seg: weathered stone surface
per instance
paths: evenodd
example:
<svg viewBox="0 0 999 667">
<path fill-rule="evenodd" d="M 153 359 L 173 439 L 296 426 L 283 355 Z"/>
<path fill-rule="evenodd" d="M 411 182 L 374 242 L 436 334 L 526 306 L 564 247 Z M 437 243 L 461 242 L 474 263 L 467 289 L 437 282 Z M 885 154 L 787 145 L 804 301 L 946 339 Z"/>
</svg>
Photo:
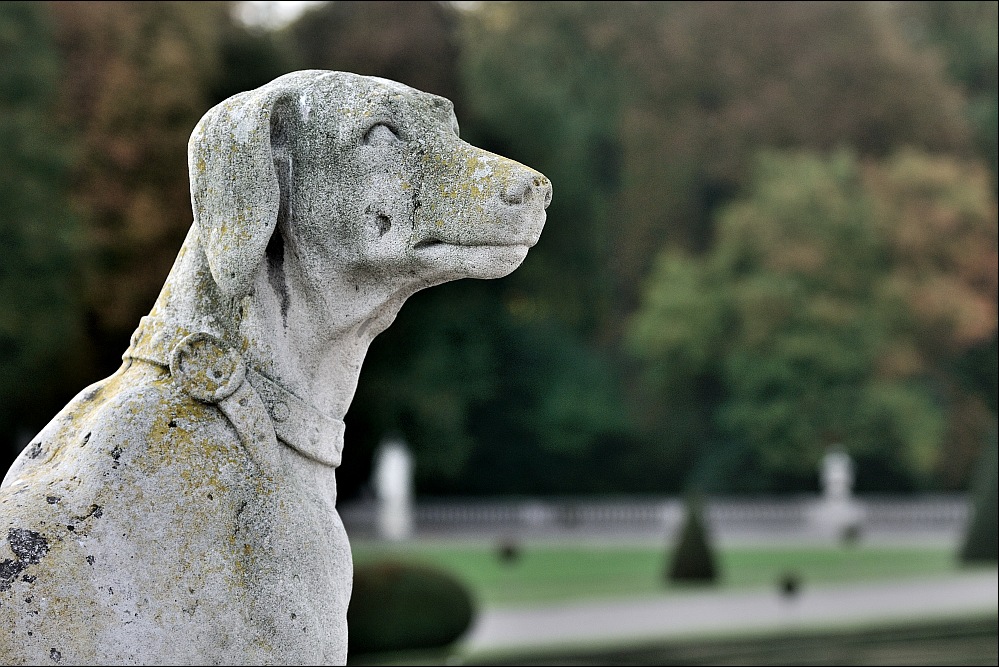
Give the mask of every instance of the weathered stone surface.
<svg viewBox="0 0 999 667">
<path fill-rule="evenodd" d="M 552 188 L 543 175 L 511 161 L 461 142 L 450 102 L 386 80 L 338 72 L 307 71 L 288 74 L 261 88 L 235 96 L 208 112 L 194 131 L 188 149 L 195 223 L 151 313 L 141 323 L 117 373 L 82 391 L 21 453 L 0 488 L 0 661 L 11 664 L 85 663 L 290 664 L 344 663 L 347 649 L 345 617 L 353 574 L 349 546 L 335 507 L 334 467 L 339 464 L 345 413 L 355 390 L 361 363 L 371 339 L 391 323 L 405 299 L 419 289 L 462 277 L 499 278 L 517 267 L 541 232 Z"/>
</svg>

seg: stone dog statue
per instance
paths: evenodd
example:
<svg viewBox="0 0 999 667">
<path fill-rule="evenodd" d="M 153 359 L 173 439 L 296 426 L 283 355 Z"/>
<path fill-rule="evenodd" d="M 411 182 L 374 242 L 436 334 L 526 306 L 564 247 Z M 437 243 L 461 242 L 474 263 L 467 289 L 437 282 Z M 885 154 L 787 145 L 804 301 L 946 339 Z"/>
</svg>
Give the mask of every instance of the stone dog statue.
<svg viewBox="0 0 999 667">
<path fill-rule="evenodd" d="M 5 542 L 0 549 L 0 661 L 9 664 L 87 663 L 292 664 L 345 663 L 347 648 L 346 614 L 353 576 L 349 543 L 337 513 L 334 471 L 341 459 L 344 415 L 354 394 L 363 357 L 372 339 L 392 322 L 406 298 L 423 288 L 462 277 L 496 278 L 515 270 L 540 236 L 551 195 L 551 183 L 540 173 L 461 141 L 451 102 L 388 80 L 316 70 L 290 73 L 258 89 L 234 96 L 209 111 L 191 134 L 188 159 L 195 221 L 151 314 L 143 318 L 116 374 L 83 390 L 26 447 L 3 480 L 0 503 Z"/>
</svg>

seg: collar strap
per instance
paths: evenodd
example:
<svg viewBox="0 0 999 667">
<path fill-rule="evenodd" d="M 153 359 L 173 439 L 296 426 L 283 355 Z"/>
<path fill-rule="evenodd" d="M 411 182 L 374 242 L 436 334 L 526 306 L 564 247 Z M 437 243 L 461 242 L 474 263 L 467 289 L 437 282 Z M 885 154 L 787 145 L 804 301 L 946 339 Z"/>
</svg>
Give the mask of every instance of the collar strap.
<svg viewBox="0 0 999 667">
<path fill-rule="evenodd" d="M 340 464 L 344 433 L 344 422 L 327 416 L 265 375 L 247 366 L 241 354 L 232 346 L 208 333 L 194 332 L 148 316 L 142 318 L 122 359 L 135 359 L 169 369 L 172 378 L 180 389 L 197 400 L 214 405 L 222 403 L 248 382 L 263 403 L 279 441 L 308 458 L 333 468 Z M 239 432 L 241 424 L 233 424 Z"/>
</svg>

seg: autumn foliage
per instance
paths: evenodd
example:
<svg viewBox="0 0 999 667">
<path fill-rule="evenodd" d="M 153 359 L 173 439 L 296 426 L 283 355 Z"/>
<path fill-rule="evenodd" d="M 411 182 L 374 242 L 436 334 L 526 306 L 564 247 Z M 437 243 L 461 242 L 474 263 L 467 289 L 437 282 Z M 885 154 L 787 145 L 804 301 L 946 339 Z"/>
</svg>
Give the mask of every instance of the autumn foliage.
<svg viewBox="0 0 999 667">
<path fill-rule="evenodd" d="M 544 235 L 519 271 L 500 281 L 464 281 L 416 295 L 370 351 L 348 419 L 348 453 L 338 478 L 344 498 L 360 490 L 371 455 L 385 431 L 401 431 L 417 452 L 420 493 L 676 492 L 694 482 L 706 491 L 797 491 L 815 487 L 818 456 L 835 440 L 858 460 L 858 491 L 964 489 L 996 418 L 997 223 L 996 218 L 997 2 L 745 2 L 321 3 L 282 28 L 246 25 L 230 2 L 2 2 L 0 18 L 0 239 L 9 255 L 0 266 L 0 427 L 8 460 L 75 390 L 114 371 L 138 319 L 150 309 L 190 224 L 185 142 L 198 118 L 221 99 L 298 68 L 344 69 L 392 78 L 454 99 L 465 139 L 543 170 L 556 189 Z"/>
</svg>

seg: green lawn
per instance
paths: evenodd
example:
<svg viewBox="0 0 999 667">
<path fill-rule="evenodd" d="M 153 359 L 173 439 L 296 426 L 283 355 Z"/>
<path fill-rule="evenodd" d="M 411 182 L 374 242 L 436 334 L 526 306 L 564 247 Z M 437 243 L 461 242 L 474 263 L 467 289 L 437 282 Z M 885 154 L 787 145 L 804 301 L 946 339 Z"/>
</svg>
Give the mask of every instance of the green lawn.
<svg viewBox="0 0 999 667">
<path fill-rule="evenodd" d="M 432 564 L 450 571 L 470 586 L 480 602 L 492 605 L 514 605 L 600 598 L 651 595 L 692 590 L 686 587 L 665 585 L 661 574 L 666 562 L 666 548 L 631 546 L 566 546 L 528 542 L 522 545 L 519 558 L 504 563 L 490 545 L 427 543 L 392 545 L 355 541 L 353 545 L 355 564 L 391 558 Z M 860 545 L 848 548 L 820 547 L 727 548 L 719 551 L 720 586 L 727 588 L 774 586 L 784 573 L 794 571 L 804 585 L 870 580 L 887 580 L 947 574 L 958 570 L 953 549 L 934 547 L 867 547 Z"/>
</svg>

